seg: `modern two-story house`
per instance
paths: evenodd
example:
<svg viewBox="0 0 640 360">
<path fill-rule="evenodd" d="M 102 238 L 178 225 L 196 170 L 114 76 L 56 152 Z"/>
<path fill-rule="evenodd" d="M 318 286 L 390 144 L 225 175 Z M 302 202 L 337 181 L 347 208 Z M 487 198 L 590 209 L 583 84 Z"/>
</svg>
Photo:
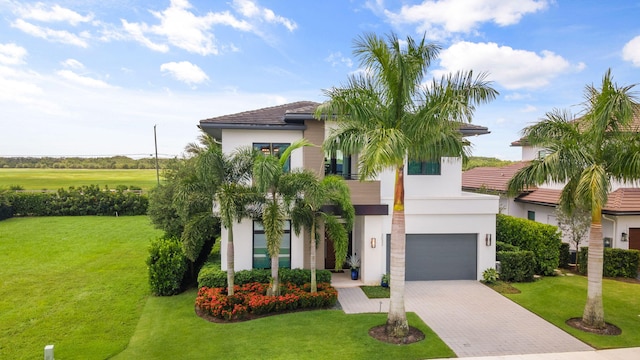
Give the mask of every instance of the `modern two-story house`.
<svg viewBox="0 0 640 360">
<path fill-rule="evenodd" d="M 405 168 L 406 231 L 407 235 L 406 262 L 406 280 L 421 280 L 481 279 L 483 270 L 495 267 L 495 216 L 498 211 L 498 196 L 465 192 L 461 190 L 461 158 L 442 158 L 436 163 L 410 163 Z M 392 171 L 383 172 L 378 178 L 361 181 L 357 180 L 358 166 L 357 156 L 328 156 L 318 147 L 303 147 L 292 152 L 289 165 L 290 169 L 303 168 L 314 170 L 320 177 L 326 174 L 338 174 L 343 176 L 349 187 L 356 212 L 356 222 L 350 234 L 349 252 L 361 258 L 360 277 L 365 284 L 377 284 L 389 268 L 389 241 L 391 229 L 391 209 L 395 177 Z M 221 143 L 223 152 L 228 153 L 241 146 L 252 146 L 266 154 L 277 154 L 297 139 L 304 138 L 320 146 L 331 127 L 331 121 L 316 120 L 313 115 L 318 103 L 307 101 L 293 103 L 201 120 L 198 126 Z M 246 219 L 234 226 L 235 260 L 236 270 L 256 268 L 268 268 L 270 264 L 265 249 L 264 231 L 258 221 Z M 305 234 L 296 235 L 289 224 L 285 224 L 280 263 L 282 267 L 309 268 L 309 242 Z M 333 269 L 336 264 L 331 242 L 322 240 L 317 249 L 316 267 L 320 269 Z M 487 128 L 468 124 L 459 129 L 465 136 L 487 134 Z M 223 268 L 226 263 L 226 243 L 221 246 Z M 226 229 L 221 238 L 226 241 Z"/>
</svg>

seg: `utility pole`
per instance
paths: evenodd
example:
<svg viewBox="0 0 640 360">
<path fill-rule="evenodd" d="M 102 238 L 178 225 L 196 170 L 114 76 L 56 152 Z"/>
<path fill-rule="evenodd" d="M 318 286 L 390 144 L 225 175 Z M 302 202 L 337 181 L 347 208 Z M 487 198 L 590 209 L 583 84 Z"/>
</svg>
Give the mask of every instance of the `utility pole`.
<svg viewBox="0 0 640 360">
<path fill-rule="evenodd" d="M 159 171 L 158 154 L 157 141 L 156 128 L 157 124 L 155 124 L 154 127 L 154 134 L 155 152 L 155 159 L 156 169 L 157 181 L 158 185 L 160 184 L 159 179 Z"/>
</svg>

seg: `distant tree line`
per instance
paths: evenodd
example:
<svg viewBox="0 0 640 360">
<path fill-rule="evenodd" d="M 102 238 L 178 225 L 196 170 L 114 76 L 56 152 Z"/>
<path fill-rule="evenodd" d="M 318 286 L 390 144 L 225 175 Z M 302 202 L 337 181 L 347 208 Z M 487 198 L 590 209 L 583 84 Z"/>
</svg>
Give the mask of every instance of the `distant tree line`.
<svg viewBox="0 0 640 360">
<path fill-rule="evenodd" d="M 0 168 L 36 168 L 59 169 L 156 169 L 156 159 L 152 157 L 137 159 L 133 159 L 126 156 L 114 156 L 112 157 L 89 158 L 75 157 L 0 157 Z M 173 159 L 158 159 L 159 168 L 164 169 L 166 164 Z"/>
<path fill-rule="evenodd" d="M 496 158 L 490 157 L 479 157 L 469 156 L 463 164 L 463 171 L 466 171 L 476 167 L 500 167 L 509 165 L 515 162 L 513 161 L 505 160 L 501 160 Z"/>
</svg>

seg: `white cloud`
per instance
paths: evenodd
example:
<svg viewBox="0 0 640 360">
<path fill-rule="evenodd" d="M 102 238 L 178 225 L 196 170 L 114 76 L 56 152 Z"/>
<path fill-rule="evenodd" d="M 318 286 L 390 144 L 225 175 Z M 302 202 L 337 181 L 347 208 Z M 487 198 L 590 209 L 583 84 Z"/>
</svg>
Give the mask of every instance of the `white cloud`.
<svg viewBox="0 0 640 360">
<path fill-rule="evenodd" d="M 150 49 L 156 51 L 165 53 L 169 51 L 169 47 L 165 44 L 159 44 L 152 41 L 143 34 L 149 31 L 147 24 L 130 23 L 123 19 L 121 21 L 124 29 L 134 40 L 139 42 Z"/>
<path fill-rule="evenodd" d="M 524 94 L 516 92 L 513 93 L 507 94 L 504 97 L 504 99 L 510 101 L 514 101 L 526 99 L 530 99 L 532 95 L 528 94 Z"/>
<path fill-rule="evenodd" d="M 109 88 L 113 87 L 107 83 L 103 81 L 91 78 L 86 76 L 80 75 L 72 71 L 68 70 L 60 70 L 55 73 L 62 78 L 73 83 L 81 85 L 87 87 L 104 89 Z"/>
<path fill-rule="evenodd" d="M 65 8 L 63 8 L 57 4 L 50 7 L 40 2 L 33 5 L 27 5 L 23 7 L 17 8 L 17 12 L 22 18 L 45 22 L 65 22 L 75 26 L 80 23 L 89 22 L 93 19 L 93 14 L 89 14 L 84 16 L 72 10 Z"/>
<path fill-rule="evenodd" d="M 340 51 L 332 53 L 324 60 L 326 61 L 332 65 L 332 67 L 342 64 L 350 68 L 354 65 L 351 59 L 347 57 L 344 57 Z"/>
<path fill-rule="evenodd" d="M 24 48 L 13 43 L 9 43 L 5 44 L 0 43 L 0 64 L 15 65 L 24 63 L 24 59 L 27 54 L 27 50 Z"/>
<path fill-rule="evenodd" d="M 640 67 L 640 36 L 637 36 L 624 45 L 622 52 L 623 59 L 632 63 L 633 66 Z"/>
<path fill-rule="evenodd" d="M 167 72 L 176 79 L 191 85 L 194 84 L 201 83 L 209 79 L 205 72 L 199 67 L 187 61 L 180 62 L 171 62 L 162 64 L 160 68 L 162 72 Z"/>
<path fill-rule="evenodd" d="M 51 41 L 78 46 L 84 48 L 88 47 L 86 40 L 79 36 L 64 30 L 55 30 L 50 28 L 38 26 L 25 21 L 22 19 L 18 19 L 10 25 L 30 35 Z M 88 33 L 83 33 L 86 38 Z"/>
<path fill-rule="evenodd" d="M 534 105 L 527 104 L 524 108 L 519 111 L 526 113 L 533 112 L 537 111 L 537 107 L 533 106 Z"/>
<path fill-rule="evenodd" d="M 443 69 L 433 72 L 437 75 L 462 70 L 473 70 L 477 72 L 489 72 L 488 78 L 498 83 L 507 89 L 535 89 L 548 85 L 552 79 L 569 70 L 580 71 L 581 65 L 572 67 L 568 61 L 550 51 L 543 51 L 539 54 L 530 51 L 513 49 L 507 46 L 499 46 L 495 43 L 474 43 L 461 41 L 440 52 L 440 64 Z"/>
<path fill-rule="evenodd" d="M 84 69 L 84 65 L 80 62 L 78 60 L 72 59 L 71 58 L 61 62 L 61 66 L 62 65 L 65 67 L 73 69 Z"/>
<path fill-rule="evenodd" d="M 506 26 L 518 23 L 524 15 L 544 10 L 548 5 L 548 0 L 426 0 L 416 5 L 403 5 L 397 13 L 387 10 L 383 10 L 384 14 L 393 25 L 415 25 L 418 32 L 424 33 L 431 39 L 441 39 L 449 37 L 455 33 L 470 33 L 476 30 L 481 23 L 492 22 L 500 26 Z M 379 0 L 376 4 L 368 3 L 372 7 L 381 8 L 382 4 Z"/>
<path fill-rule="evenodd" d="M 286 27 L 290 31 L 297 29 L 297 24 L 293 21 L 281 16 L 277 15 L 270 9 L 258 6 L 256 1 L 246 0 L 234 0 L 233 3 L 234 7 L 244 16 L 251 19 L 255 19 L 259 21 L 264 21 L 268 23 L 280 24 Z"/>
</svg>

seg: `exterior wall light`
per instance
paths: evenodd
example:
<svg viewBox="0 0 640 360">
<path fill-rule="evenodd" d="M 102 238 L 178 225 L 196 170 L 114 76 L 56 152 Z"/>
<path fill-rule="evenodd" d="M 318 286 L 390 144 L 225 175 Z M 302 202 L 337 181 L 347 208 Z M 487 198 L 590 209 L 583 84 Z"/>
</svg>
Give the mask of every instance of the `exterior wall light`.
<svg viewBox="0 0 640 360">
<path fill-rule="evenodd" d="M 628 234 L 626 232 L 622 232 L 621 235 L 621 241 L 623 242 L 627 242 L 628 240 Z"/>
<path fill-rule="evenodd" d="M 376 246 L 376 238 L 374 237 L 373 236 L 370 240 L 370 244 L 371 248 L 375 248 Z"/>
<path fill-rule="evenodd" d="M 487 246 L 491 246 L 492 242 L 492 234 L 486 234 L 485 237 L 485 245 Z"/>
</svg>

